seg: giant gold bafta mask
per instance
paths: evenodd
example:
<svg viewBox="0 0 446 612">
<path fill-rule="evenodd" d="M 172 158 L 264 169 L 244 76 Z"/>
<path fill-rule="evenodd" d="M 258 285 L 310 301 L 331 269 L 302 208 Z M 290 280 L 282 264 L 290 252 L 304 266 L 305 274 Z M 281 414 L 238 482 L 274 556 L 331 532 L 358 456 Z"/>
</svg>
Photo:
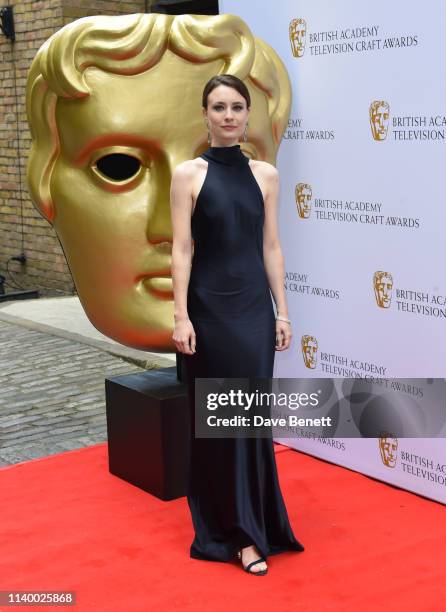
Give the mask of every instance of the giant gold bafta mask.
<svg viewBox="0 0 446 612">
<path fill-rule="evenodd" d="M 240 146 L 249 157 L 275 163 L 277 150 L 288 120 L 291 100 L 290 82 L 282 62 L 270 46 L 253 35 L 241 19 L 233 15 L 205 16 L 192 15 L 134 14 L 125 16 L 97 16 L 81 18 L 67 25 L 50 37 L 39 50 L 29 70 L 26 94 L 27 113 L 32 139 L 27 175 L 31 198 L 40 212 L 54 227 L 64 252 L 82 305 L 91 323 L 102 333 L 125 345 L 143 350 L 176 351 L 172 339 L 174 307 L 171 274 L 172 229 L 170 215 L 170 185 L 172 172 L 178 163 L 195 157 L 208 147 L 201 105 L 203 86 L 215 74 L 230 73 L 245 81 L 252 98 L 248 140 Z"/>
</svg>

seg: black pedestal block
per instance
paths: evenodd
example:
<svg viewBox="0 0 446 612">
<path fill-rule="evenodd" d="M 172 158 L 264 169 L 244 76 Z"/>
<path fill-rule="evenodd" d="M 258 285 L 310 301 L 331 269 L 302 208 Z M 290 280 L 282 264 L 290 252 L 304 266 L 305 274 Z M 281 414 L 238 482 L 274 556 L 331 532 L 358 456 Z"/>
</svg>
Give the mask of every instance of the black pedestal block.
<svg viewBox="0 0 446 612">
<path fill-rule="evenodd" d="M 176 366 L 105 378 L 106 407 L 109 461 L 109 472 L 163 500 L 170 500 L 186 495 L 188 472 L 190 441 L 190 419 L 188 406 L 186 385 L 178 381 L 177 375 L 178 371 Z"/>
</svg>

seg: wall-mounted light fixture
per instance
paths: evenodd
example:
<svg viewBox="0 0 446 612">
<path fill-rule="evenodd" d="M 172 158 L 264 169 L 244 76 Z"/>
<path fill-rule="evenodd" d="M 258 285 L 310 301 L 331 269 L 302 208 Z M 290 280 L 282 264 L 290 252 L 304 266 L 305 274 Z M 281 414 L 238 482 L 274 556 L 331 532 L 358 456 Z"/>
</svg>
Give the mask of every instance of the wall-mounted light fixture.
<svg viewBox="0 0 446 612">
<path fill-rule="evenodd" d="M 15 41 L 15 34 L 13 12 L 13 6 L 0 7 L 0 28 L 4 35 L 13 42 Z"/>
</svg>

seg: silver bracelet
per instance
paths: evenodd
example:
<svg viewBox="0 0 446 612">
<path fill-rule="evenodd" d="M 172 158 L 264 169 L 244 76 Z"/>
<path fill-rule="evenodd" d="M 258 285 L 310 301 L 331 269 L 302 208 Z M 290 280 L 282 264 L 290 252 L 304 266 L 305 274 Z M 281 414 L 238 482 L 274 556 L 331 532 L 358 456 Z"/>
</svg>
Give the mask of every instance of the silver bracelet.
<svg viewBox="0 0 446 612">
<path fill-rule="evenodd" d="M 276 318 L 276 320 L 278 320 L 286 322 L 290 324 L 291 326 L 291 320 L 280 315 L 277 315 Z"/>
</svg>

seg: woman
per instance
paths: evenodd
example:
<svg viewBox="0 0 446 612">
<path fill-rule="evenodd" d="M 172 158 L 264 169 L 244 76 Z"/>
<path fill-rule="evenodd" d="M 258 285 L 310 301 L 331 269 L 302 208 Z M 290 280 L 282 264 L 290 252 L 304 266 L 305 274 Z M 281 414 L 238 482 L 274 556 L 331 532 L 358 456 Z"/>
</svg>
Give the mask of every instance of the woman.
<svg viewBox="0 0 446 612">
<path fill-rule="evenodd" d="M 171 187 L 171 211 L 173 230 L 172 274 L 175 303 L 175 324 L 173 339 L 184 363 L 188 384 L 192 429 L 188 498 L 195 534 L 190 553 L 192 558 L 227 561 L 237 556 L 247 572 L 257 575 L 267 574 L 266 556 L 288 550 L 304 551 L 304 547 L 293 535 L 279 485 L 272 438 L 200 438 L 194 436 L 195 377 L 247 377 L 272 378 L 275 352 L 289 348 L 292 335 L 284 290 L 284 268 L 277 227 L 278 171 L 268 162 L 251 160 L 243 154 L 238 143 L 241 137 L 247 140 L 247 128 L 251 102 L 249 92 L 242 80 L 232 75 L 217 75 L 209 80 L 203 91 L 203 113 L 208 129 L 208 149 L 199 157 L 179 164 L 173 173 Z M 274 315 L 271 292 L 276 305 L 277 316 Z"/>
</svg>

